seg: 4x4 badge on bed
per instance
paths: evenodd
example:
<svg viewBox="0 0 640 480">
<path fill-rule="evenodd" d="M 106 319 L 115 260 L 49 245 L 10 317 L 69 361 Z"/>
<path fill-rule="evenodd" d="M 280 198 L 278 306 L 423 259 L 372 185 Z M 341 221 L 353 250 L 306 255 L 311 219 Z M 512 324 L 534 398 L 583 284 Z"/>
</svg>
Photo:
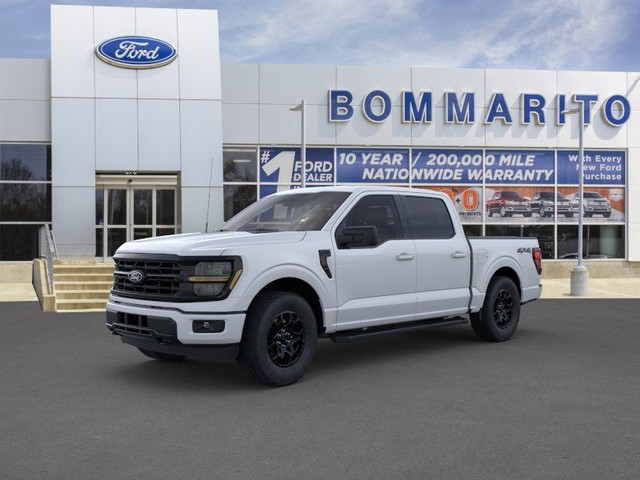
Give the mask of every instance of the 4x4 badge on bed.
<svg viewBox="0 0 640 480">
<path fill-rule="evenodd" d="M 146 275 L 144 271 L 138 270 L 132 270 L 132 271 L 128 273 L 128 280 L 133 284 L 139 284 L 143 283 L 146 277 Z"/>
</svg>

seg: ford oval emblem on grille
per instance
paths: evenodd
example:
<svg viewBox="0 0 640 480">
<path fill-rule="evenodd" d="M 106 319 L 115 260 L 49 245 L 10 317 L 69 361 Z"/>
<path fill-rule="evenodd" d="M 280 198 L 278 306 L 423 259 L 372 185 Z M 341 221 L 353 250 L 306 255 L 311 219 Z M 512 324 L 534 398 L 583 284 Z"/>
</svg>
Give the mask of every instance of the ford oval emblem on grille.
<svg viewBox="0 0 640 480">
<path fill-rule="evenodd" d="M 134 69 L 157 68 L 172 62 L 177 57 L 177 51 L 172 45 L 164 41 L 155 38 L 139 36 L 124 36 L 107 40 L 103 42 L 96 47 L 95 52 L 98 58 L 105 62 L 118 67 Z"/>
<path fill-rule="evenodd" d="M 137 285 L 142 283 L 146 280 L 146 275 L 144 271 L 138 270 L 131 270 L 133 271 L 129 272 L 127 277 L 129 281 L 133 284 Z"/>
</svg>

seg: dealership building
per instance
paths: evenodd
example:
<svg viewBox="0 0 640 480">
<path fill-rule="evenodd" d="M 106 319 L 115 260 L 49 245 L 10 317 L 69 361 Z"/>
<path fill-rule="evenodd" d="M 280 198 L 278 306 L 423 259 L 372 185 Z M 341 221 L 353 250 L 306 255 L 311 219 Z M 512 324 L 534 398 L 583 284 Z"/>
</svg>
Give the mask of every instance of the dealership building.
<svg viewBox="0 0 640 480">
<path fill-rule="evenodd" d="M 444 191 L 453 199 L 468 235 L 511 235 L 538 236 L 545 258 L 555 262 L 577 258 L 578 133 L 582 111 L 585 154 L 585 258 L 611 265 L 612 277 L 640 260 L 640 73 L 431 68 L 384 66 L 221 64 L 216 10 L 126 8 L 55 5 L 51 7 L 51 59 L 0 59 L 0 263 L 27 262 L 40 255 L 39 232 L 43 224 L 51 227 L 60 259 L 106 259 L 125 241 L 182 232 L 211 231 L 258 198 L 302 185 L 301 147 L 305 138 L 305 186 L 357 184 L 391 185 Z"/>
</svg>

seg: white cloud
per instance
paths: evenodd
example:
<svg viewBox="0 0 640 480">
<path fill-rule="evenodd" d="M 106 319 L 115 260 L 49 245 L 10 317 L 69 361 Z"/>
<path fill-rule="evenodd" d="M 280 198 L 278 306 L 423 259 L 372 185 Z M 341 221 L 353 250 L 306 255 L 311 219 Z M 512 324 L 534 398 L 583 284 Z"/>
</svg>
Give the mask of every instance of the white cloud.
<svg viewBox="0 0 640 480">
<path fill-rule="evenodd" d="M 531 0 L 527 2 L 497 1 L 480 3 L 423 1 L 355 0 L 350 2 L 327 0 L 314 2 L 294 1 L 259 4 L 241 10 L 221 8 L 222 44 L 224 61 L 247 61 L 268 62 L 272 59 L 294 63 L 396 64 L 449 67 L 484 67 L 566 69 L 596 69 L 625 34 L 628 10 L 624 1 L 606 0 L 583 1 L 579 0 Z"/>
</svg>

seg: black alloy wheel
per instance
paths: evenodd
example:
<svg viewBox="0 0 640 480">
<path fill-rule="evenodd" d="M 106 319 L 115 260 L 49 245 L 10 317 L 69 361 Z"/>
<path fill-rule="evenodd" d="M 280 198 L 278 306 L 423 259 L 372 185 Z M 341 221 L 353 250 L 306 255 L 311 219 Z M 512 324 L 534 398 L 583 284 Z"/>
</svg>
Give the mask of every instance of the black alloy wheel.
<svg viewBox="0 0 640 480">
<path fill-rule="evenodd" d="M 267 347 L 270 359 L 277 367 L 288 367 L 296 363 L 303 353 L 305 345 L 305 333 L 304 324 L 298 314 L 291 311 L 286 311 L 279 314 L 275 317 L 267 335 Z"/>
<path fill-rule="evenodd" d="M 243 370 L 251 379 L 270 386 L 283 386 L 292 384 L 299 380 L 310 366 L 315 353 L 318 337 L 318 329 L 314 312 L 308 302 L 300 294 L 284 291 L 267 291 L 258 295 L 252 303 L 247 313 L 240 345 L 240 352 L 237 360 Z"/>
<path fill-rule="evenodd" d="M 514 312 L 514 302 L 511 293 L 506 289 L 502 289 L 497 293 L 494 305 L 493 317 L 496 324 L 500 329 L 505 329 L 511 324 Z"/>
<path fill-rule="evenodd" d="M 494 342 L 503 342 L 510 339 L 516 331 L 519 321 L 521 303 L 519 290 L 511 278 L 500 276 L 496 276 L 490 281 L 481 310 L 470 314 L 470 322 L 475 335 L 484 340 Z"/>
</svg>

